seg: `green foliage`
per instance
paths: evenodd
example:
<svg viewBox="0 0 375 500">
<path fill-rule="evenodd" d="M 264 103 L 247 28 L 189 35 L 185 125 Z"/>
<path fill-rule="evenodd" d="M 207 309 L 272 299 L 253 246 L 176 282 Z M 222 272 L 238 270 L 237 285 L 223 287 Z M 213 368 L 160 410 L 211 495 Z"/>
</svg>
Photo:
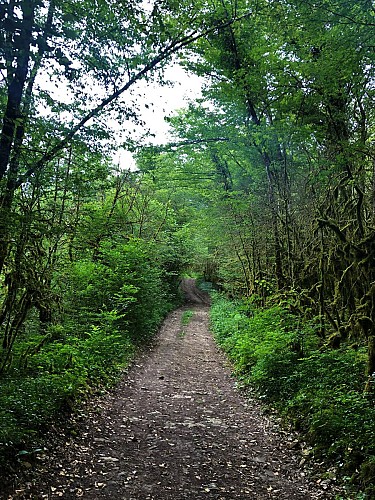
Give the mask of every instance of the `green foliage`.
<svg viewBox="0 0 375 500">
<path fill-rule="evenodd" d="M 365 378 L 366 349 L 346 347 L 334 350 L 319 350 L 313 328 L 307 324 L 300 327 L 299 321 L 288 312 L 278 306 L 265 309 L 253 309 L 250 318 L 243 303 L 230 301 L 219 295 L 215 295 L 211 315 L 212 327 L 217 342 L 228 353 L 237 374 L 245 383 L 256 387 L 264 400 L 278 409 L 285 419 L 305 434 L 306 438 L 314 447 L 316 454 L 325 456 L 334 461 L 343 475 L 353 475 L 369 492 L 374 483 L 373 464 L 375 453 L 375 411 L 372 398 L 363 394 Z"/>
<path fill-rule="evenodd" d="M 119 372 L 129 361 L 134 353 L 134 346 L 126 333 L 121 333 L 110 327 L 108 321 L 103 321 L 101 326 L 93 326 L 80 338 L 66 335 L 65 343 L 53 341 L 48 342 L 35 353 L 27 355 L 27 362 L 22 367 L 13 369 L 0 383 L 1 392 L 0 401 L 1 412 L 0 416 L 1 426 L 0 441 L 5 450 L 21 445 L 31 437 L 37 435 L 61 410 L 68 409 L 91 388 L 110 384 L 117 379 Z"/>
<path fill-rule="evenodd" d="M 181 319 L 181 323 L 183 326 L 187 326 L 190 322 L 194 314 L 194 312 L 190 310 L 187 310 L 183 312 Z"/>
<path fill-rule="evenodd" d="M 285 353 L 296 340 L 297 334 L 292 330 L 294 318 L 284 310 L 279 307 L 274 307 L 267 310 L 259 310 L 250 317 L 243 312 L 248 310 L 248 304 L 244 302 L 230 302 L 219 296 L 217 297 L 211 314 L 215 336 L 219 342 L 235 363 L 236 371 L 240 374 L 246 374 L 255 367 L 261 373 L 263 364 L 268 353 Z"/>
<path fill-rule="evenodd" d="M 100 244 L 95 261 L 85 259 L 77 260 L 71 267 L 65 277 L 64 285 L 69 291 L 66 297 L 66 307 L 71 319 L 75 323 L 79 322 L 84 324 L 90 322 L 96 324 L 105 320 L 112 322 L 117 328 L 121 327 L 126 329 L 135 342 L 153 334 L 165 315 L 175 302 L 175 288 L 177 284 L 176 273 L 171 273 L 165 269 L 165 255 L 161 254 L 157 245 L 140 239 L 133 239 L 127 242 L 104 241 Z"/>
<path fill-rule="evenodd" d="M 3 447 L 3 453 L 26 446 L 63 409 L 69 410 L 86 394 L 96 388 L 112 384 L 135 353 L 136 346 L 152 337 L 166 314 L 176 302 L 178 269 L 175 273 L 167 270 L 169 257 L 160 252 L 157 244 L 139 239 L 119 242 L 104 240 L 100 243 L 94 259 L 86 257 L 76 260 L 67 267 L 54 275 L 54 290 L 63 299 L 61 305 L 62 311 L 58 322 L 50 323 L 42 330 L 38 326 L 38 317 L 34 314 L 30 314 L 23 331 L 18 337 L 13 348 L 11 368 L 0 381 L 0 442 Z"/>
<path fill-rule="evenodd" d="M 183 327 L 187 326 L 190 322 L 194 314 L 194 312 L 190 310 L 187 310 L 183 312 L 181 318 L 181 323 L 182 327 Z M 183 328 L 179 331 L 178 335 L 180 338 L 184 338 L 186 334 L 186 330 Z"/>
</svg>

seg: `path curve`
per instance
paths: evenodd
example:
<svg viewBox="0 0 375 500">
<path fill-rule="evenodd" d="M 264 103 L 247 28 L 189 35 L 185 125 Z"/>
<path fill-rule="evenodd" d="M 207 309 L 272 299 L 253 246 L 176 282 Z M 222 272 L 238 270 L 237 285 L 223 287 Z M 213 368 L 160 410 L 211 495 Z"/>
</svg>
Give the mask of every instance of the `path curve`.
<svg viewBox="0 0 375 500">
<path fill-rule="evenodd" d="M 272 425 L 260 412 L 256 402 L 248 399 L 237 390 L 224 356 L 217 348 L 208 329 L 208 315 L 207 296 L 196 289 L 193 281 L 184 281 L 182 287 L 189 300 L 189 304 L 171 313 L 164 323 L 153 349 L 141 357 L 116 389 L 99 400 L 96 407 L 81 415 L 80 431 L 77 436 L 66 436 L 62 445 L 39 459 L 39 464 L 31 479 L 8 498 L 30 498 L 37 499 L 74 498 L 125 500 L 274 499 L 278 500 L 332 498 L 328 493 L 320 490 L 308 481 L 298 466 L 299 457 L 283 442 Z M 181 318 L 187 308 L 194 313 L 188 326 L 182 326 Z"/>
</svg>

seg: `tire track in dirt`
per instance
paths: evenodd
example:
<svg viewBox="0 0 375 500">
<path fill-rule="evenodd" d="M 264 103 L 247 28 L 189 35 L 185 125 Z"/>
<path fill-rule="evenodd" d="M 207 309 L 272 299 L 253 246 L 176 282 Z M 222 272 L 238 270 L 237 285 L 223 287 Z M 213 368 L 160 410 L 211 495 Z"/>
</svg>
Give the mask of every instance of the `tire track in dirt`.
<svg viewBox="0 0 375 500">
<path fill-rule="evenodd" d="M 171 313 L 164 323 L 153 349 L 141 357 L 114 391 L 97 401 L 97 407 L 87 411 L 78 436 L 65 439 L 63 444 L 40 460 L 39 467 L 31 479 L 8 498 L 56 499 L 65 498 L 146 500 L 245 499 L 301 499 L 335 498 L 327 492 L 319 490 L 314 483 L 309 482 L 298 467 L 299 457 L 290 450 L 267 419 L 261 414 L 257 403 L 247 398 L 237 390 L 224 356 L 216 347 L 208 328 L 209 309 L 192 281 L 182 284 L 190 304 Z M 188 326 L 181 326 L 181 316 L 188 308 L 194 313 Z"/>
</svg>

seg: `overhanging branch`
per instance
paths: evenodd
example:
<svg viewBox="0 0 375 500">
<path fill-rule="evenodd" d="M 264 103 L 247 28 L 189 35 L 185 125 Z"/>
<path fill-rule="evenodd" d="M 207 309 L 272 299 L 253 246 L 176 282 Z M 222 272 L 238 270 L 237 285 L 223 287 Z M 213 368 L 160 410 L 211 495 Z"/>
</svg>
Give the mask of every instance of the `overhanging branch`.
<svg viewBox="0 0 375 500">
<path fill-rule="evenodd" d="M 123 86 L 106 98 L 94 108 L 87 113 L 77 124 L 72 127 L 71 131 L 48 151 L 31 167 L 17 180 L 15 187 L 19 187 L 23 183 L 32 175 L 43 168 L 49 162 L 57 156 L 69 143 L 74 136 L 85 126 L 88 121 L 101 113 L 101 111 L 117 99 L 132 86 L 146 75 L 155 69 L 159 64 L 189 45 L 202 38 L 216 31 L 219 31 L 242 19 L 249 17 L 252 13 L 250 12 L 241 16 L 229 20 L 206 29 L 201 32 L 194 30 L 178 40 L 174 40 L 168 45 L 156 56 L 143 66 L 141 70 L 130 78 Z"/>
<path fill-rule="evenodd" d="M 157 152 L 167 151 L 173 148 L 176 148 L 186 146 L 202 144 L 216 143 L 221 142 L 227 142 L 231 140 L 225 137 L 215 137 L 217 138 L 195 139 L 182 141 L 170 143 L 164 145 L 154 146 L 150 148 Z"/>
</svg>

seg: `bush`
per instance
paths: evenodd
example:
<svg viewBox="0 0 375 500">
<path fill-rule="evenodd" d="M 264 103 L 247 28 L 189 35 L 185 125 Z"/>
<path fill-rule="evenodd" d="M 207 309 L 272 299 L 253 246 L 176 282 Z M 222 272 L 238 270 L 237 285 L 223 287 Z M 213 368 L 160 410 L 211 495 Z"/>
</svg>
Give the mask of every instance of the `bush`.
<svg viewBox="0 0 375 500">
<path fill-rule="evenodd" d="M 103 315 L 116 311 L 117 316 L 114 326 L 126 330 L 134 341 L 140 341 L 153 335 L 163 319 L 176 302 L 177 284 L 178 280 L 175 276 L 176 288 L 172 289 L 173 285 L 170 274 L 165 271 L 162 258 L 158 258 L 156 246 L 152 243 L 134 239 L 125 243 L 116 243 L 108 241 L 103 241 L 100 246 L 97 261 L 82 259 L 75 263 L 65 277 L 64 287 L 68 289 L 69 293 L 65 295 L 66 309 L 72 323 L 72 328 L 76 328 L 77 324 L 96 324 L 103 320 Z"/>
<path fill-rule="evenodd" d="M 36 436 L 61 410 L 70 409 L 72 404 L 83 396 L 89 387 L 108 385 L 116 380 L 120 371 L 130 360 L 134 352 L 134 346 L 126 336 L 115 331 L 111 332 L 97 326 L 93 326 L 83 339 L 69 337 L 65 343 L 52 342 L 42 347 L 37 353 L 29 356 L 27 367 L 20 370 L 14 369 L 0 382 L 0 444 L 3 448 L 3 453 L 7 449 L 18 448 L 28 442 L 32 436 Z"/>
<path fill-rule="evenodd" d="M 255 387 L 266 401 L 278 409 L 284 418 L 302 432 L 318 454 L 340 463 L 343 474 L 354 474 L 370 492 L 373 487 L 375 446 L 375 408 L 372 400 L 363 395 L 365 380 L 366 348 L 353 349 L 345 346 L 339 349 L 318 350 L 318 338 L 314 333 L 314 325 L 301 325 L 298 319 L 279 306 L 249 311 L 240 301 L 232 302 L 214 293 L 211 319 L 213 332 L 218 343 L 228 354 L 233 363 L 235 372 L 246 383 Z"/>
<path fill-rule="evenodd" d="M 173 307 L 175 299 L 173 285 L 171 274 L 165 270 L 163 259 L 156 254 L 158 248 L 152 243 L 136 239 L 125 243 L 103 241 L 95 260 L 82 258 L 73 263 L 61 274 L 55 276 L 55 287 L 61 299 L 61 314 L 58 322 L 40 328 L 37 314 L 31 314 L 24 330 L 19 336 L 14 346 L 12 367 L 0 381 L 0 444 L 3 458 L 10 450 L 14 454 L 20 447 L 24 447 L 63 409 L 71 410 L 74 403 L 94 388 L 112 384 L 134 354 L 137 345 L 153 336 L 168 311 Z"/>
</svg>

